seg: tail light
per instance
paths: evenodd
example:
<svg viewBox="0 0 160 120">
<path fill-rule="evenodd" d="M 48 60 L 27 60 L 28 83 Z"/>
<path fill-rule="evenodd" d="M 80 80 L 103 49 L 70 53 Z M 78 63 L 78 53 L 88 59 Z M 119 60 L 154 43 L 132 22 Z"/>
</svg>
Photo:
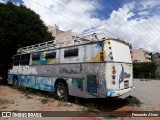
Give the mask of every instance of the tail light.
<svg viewBox="0 0 160 120">
<path fill-rule="evenodd" d="M 116 72 L 115 66 L 113 66 L 112 69 L 112 74 L 115 74 Z"/>
<path fill-rule="evenodd" d="M 114 65 L 112 68 L 112 84 L 115 84 L 117 82 L 115 81 L 116 75 L 116 70 Z"/>
</svg>

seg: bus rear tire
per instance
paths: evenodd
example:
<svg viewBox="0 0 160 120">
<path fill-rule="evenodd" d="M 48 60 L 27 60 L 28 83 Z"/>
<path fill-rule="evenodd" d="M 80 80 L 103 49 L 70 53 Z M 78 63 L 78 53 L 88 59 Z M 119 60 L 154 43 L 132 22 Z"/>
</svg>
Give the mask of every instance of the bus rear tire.
<svg viewBox="0 0 160 120">
<path fill-rule="evenodd" d="M 56 86 L 55 93 L 55 98 L 59 100 L 66 101 L 68 98 L 68 92 L 67 85 L 65 85 L 65 84 L 60 82 L 60 84 L 59 82 Z"/>
</svg>

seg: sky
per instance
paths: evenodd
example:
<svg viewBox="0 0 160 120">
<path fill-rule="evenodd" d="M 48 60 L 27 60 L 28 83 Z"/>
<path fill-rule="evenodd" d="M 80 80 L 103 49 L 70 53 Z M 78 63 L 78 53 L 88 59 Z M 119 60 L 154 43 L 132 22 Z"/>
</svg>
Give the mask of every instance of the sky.
<svg viewBox="0 0 160 120">
<path fill-rule="evenodd" d="M 50 25 L 54 26 L 55 24 L 59 26 L 60 29 L 64 30 L 68 30 L 72 29 L 72 31 L 79 33 L 92 30 L 99 29 L 104 29 L 108 31 L 106 36 L 111 36 L 111 32 L 115 37 L 123 38 L 122 39 L 132 44 L 134 49 L 143 48 L 151 52 L 160 52 L 160 0 L 12 0 L 16 5 L 22 4 L 26 6 L 34 11 L 39 15 L 46 25 Z M 0 0 L 0 2 L 5 2 L 8 0 Z"/>
</svg>

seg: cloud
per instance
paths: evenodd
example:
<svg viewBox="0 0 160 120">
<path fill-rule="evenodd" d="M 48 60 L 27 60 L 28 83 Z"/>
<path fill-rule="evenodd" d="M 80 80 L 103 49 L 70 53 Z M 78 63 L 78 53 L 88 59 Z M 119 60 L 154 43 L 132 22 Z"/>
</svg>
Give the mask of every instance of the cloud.
<svg viewBox="0 0 160 120">
<path fill-rule="evenodd" d="M 142 0 L 139 5 L 140 7 L 141 5 L 141 10 L 145 10 L 154 8 L 160 5 L 160 1 L 158 0 Z"/>
<path fill-rule="evenodd" d="M 6 3 L 8 1 L 6 0 L 0 0 L 0 3 Z"/>
<path fill-rule="evenodd" d="M 40 0 L 23 0 L 24 4 L 28 7 L 32 9 L 41 16 L 42 20 L 45 21 L 46 24 L 55 25 L 55 24 L 59 25 L 61 29 L 72 29 L 77 32 L 81 32 L 86 29 L 90 29 L 92 27 L 96 27 L 99 23 L 103 22 L 99 19 L 90 17 L 94 15 L 94 11 L 99 8 L 98 7 L 96 8 L 84 0 L 44 0 L 46 1 Z M 97 4 L 96 1 L 91 1 Z"/>
<path fill-rule="evenodd" d="M 96 0 L 23 0 L 23 4 L 35 11 L 47 25 L 53 25 L 53 27 L 56 23 L 62 30 L 67 30 L 71 29 L 76 32 L 80 33 L 86 30 L 90 30 L 94 28 L 98 28 L 96 29 L 102 28 L 108 30 L 107 37 L 110 37 L 111 35 L 109 32 L 121 37 L 126 41 L 132 43 L 134 49 L 135 48 L 144 48 L 150 51 L 159 51 L 160 53 L 160 44 L 159 40 L 160 30 L 160 14 L 157 13 L 157 9 L 159 9 L 160 1 L 156 0 L 143 0 L 139 1 L 135 0 L 134 2 L 126 3 L 121 7 L 120 6 L 118 10 L 114 10 L 109 13 L 105 12 L 102 4 Z M 98 18 L 99 14 L 103 14 L 104 17 L 106 14 L 110 14 L 109 18 L 104 19 Z M 97 12 L 97 10 L 101 11 L 101 13 Z"/>
</svg>

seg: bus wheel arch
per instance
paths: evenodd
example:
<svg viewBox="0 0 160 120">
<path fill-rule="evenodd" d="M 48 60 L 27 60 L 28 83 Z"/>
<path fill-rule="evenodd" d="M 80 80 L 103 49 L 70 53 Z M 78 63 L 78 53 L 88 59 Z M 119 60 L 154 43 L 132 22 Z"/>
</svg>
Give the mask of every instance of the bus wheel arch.
<svg viewBox="0 0 160 120">
<path fill-rule="evenodd" d="M 56 99 L 61 100 L 67 100 L 69 95 L 69 93 L 68 86 L 65 80 L 60 78 L 56 80 L 54 85 L 55 89 L 54 94 Z"/>
</svg>

